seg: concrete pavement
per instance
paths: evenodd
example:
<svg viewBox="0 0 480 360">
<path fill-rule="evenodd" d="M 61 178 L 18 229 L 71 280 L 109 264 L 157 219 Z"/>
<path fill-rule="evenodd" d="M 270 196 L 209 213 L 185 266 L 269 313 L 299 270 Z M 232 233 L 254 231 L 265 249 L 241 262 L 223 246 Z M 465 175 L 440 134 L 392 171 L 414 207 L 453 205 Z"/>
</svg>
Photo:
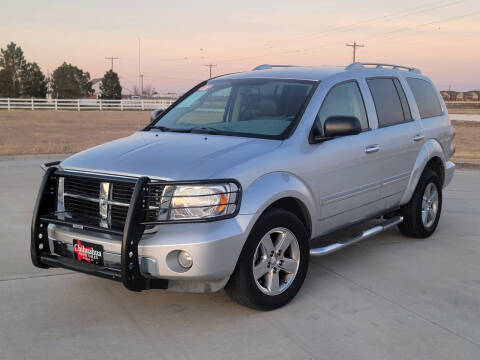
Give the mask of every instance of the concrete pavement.
<svg viewBox="0 0 480 360">
<path fill-rule="evenodd" d="M 39 270 L 31 265 L 29 257 L 29 231 L 32 208 L 42 172 L 39 167 L 42 159 L 0 160 L 0 359 L 320 359 L 476 359 L 480 357 L 480 238 L 480 171 L 458 171 L 451 185 L 444 193 L 444 210 L 437 232 L 430 239 L 416 240 L 405 238 L 395 229 L 324 258 L 311 259 L 311 266 L 303 288 L 291 304 L 274 312 L 258 312 L 236 305 L 222 292 L 206 295 L 170 293 L 156 290 L 139 293 L 128 292 L 121 284 L 60 269 Z"/>
</svg>

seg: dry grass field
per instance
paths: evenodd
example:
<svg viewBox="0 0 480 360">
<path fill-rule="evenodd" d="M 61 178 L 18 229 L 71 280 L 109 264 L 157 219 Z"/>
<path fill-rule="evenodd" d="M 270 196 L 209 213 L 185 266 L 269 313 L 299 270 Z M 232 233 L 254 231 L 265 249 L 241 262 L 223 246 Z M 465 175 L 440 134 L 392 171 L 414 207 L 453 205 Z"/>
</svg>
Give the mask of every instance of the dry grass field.
<svg viewBox="0 0 480 360">
<path fill-rule="evenodd" d="M 57 111 L 41 110 L 35 111 L 21 110 L 13 111 L 0 111 L 0 155 L 25 154 L 73 153 L 114 139 L 126 136 L 148 124 L 151 113 L 147 111 L 127 111 L 123 112 L 117 111 Z"/>
<path fill-rule="evenodd" d="M 454 157 L 458 158 L 473 159 L 480 159 L 480 122 L 466 121 L 457 121 L 453 120 L 452 124 L 456 131 L 455 143 L 457 147 L 456 153 Z"/>
<path fill-rule="evenodd" d="M 0 111 L 0 155 L 42 154 L 55 153 L 72 153 L 118 138 L 128 135 L 148 124 L 151 112 L 132 111 L 128 112 L 112 111 L 39 111 Z M 456 157 L 474 159 L 480 158 L 480 122 L 451 121 L 457 132 L 456 140 L 457 148 Z"/>
<path fill-rule="evenodd" d="M 467 103 L 464 103 L 460 104 L 447 104 L 449 114 L 480 114 L 480 104 L 478 103 L 473 103 L 469 104 Z"/>
</svg>

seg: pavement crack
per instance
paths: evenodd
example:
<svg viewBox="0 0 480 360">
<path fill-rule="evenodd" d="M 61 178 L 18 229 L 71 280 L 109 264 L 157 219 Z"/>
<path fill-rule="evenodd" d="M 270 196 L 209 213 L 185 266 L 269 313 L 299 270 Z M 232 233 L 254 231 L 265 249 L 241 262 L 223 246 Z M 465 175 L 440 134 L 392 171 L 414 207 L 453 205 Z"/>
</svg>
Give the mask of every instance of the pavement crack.
<svg viewBox="0 0 480 360">
<path fill-rule="evenodd" d="M 447 332 L 479 348 L 480 348 L 480 344 L 471 339 L 460 334 L 446 327 L 435 321 L 430 319 L 415 311 L 403 305 L 396 301 L 389 298 L 384 295 L 379 293 L 372 289 L 363 285 L 348 277 L 324 265 L 315 262 L 311 262 L 331 273 L 336 275 L 376 296 L 381 298 L 390 303 L 397 306 L 422 320 Z"/>
</svg>

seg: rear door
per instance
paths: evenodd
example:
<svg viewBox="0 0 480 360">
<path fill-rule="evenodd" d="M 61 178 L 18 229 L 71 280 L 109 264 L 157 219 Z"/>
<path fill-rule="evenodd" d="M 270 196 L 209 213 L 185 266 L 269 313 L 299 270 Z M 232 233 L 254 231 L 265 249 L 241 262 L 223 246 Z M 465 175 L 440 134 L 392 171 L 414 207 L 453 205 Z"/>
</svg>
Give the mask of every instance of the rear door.
<svg viewBox="0 0 480 360">
<path fill-rule="evenodd" d="M 374 130 L 380 160 L 382 183 L 380 193 L 383 209 L 389 209 L 399 205 L 400 200 L 406 188 L 417 156 L 424 141 L 424 137 L 419 122 L 413 120 L 410 108 L 400 79 L 396 77 L 377 77 L 366 79 L 374 102 L 378 120 L 378 128 Z"/>
</svg>

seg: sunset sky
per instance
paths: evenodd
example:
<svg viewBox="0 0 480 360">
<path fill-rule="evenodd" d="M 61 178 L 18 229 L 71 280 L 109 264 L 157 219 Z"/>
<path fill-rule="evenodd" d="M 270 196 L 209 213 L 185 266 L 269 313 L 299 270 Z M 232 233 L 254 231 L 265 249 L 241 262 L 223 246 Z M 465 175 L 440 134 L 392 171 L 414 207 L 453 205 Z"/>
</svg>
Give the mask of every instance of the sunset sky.
<svg viewBox="0 0 480 360">
<path fill-rule="evenodd" d="M 121 59 L 115 61 L 114 70 L 118 72 L 124 87 L 131 88 L 138 83 L 138 38 L 141 43 L 141 72 L 145 74 L 144 84 L 153 86 L 160 92 L 183 92 L 208 76 L 207 62 L 217 64 L 213 75 L 248 70 L 261 63 L 312 65 L 346 65 L 351 62 L 352 52 L 344 43 L 356 41 L 366 45 L 358 51 L 358 59 L 362 61 L 388 62 L 415 66 L 431 77 L 440 89 L 451 87 L 456 90 L 480 89 L 480 0 L 444 0 L 440 1 L 340 0 L 331 1 L 313 0 L 286 1 L 282 0 L 205 1 L 165 1 L 161 0 L 113 1 L 42 1 L 2 0 L 0 7 L 0 47 L 4 48 L 11 40 L 23 48 L 27 60 L 37 62 L 45 73 L 52 71 L 64 61 L 71 63 L 90 73 L 92 78 L 101 77 L 110 66 L 110 61 L 103 59 L 112 55 Z"/>
</svg>

